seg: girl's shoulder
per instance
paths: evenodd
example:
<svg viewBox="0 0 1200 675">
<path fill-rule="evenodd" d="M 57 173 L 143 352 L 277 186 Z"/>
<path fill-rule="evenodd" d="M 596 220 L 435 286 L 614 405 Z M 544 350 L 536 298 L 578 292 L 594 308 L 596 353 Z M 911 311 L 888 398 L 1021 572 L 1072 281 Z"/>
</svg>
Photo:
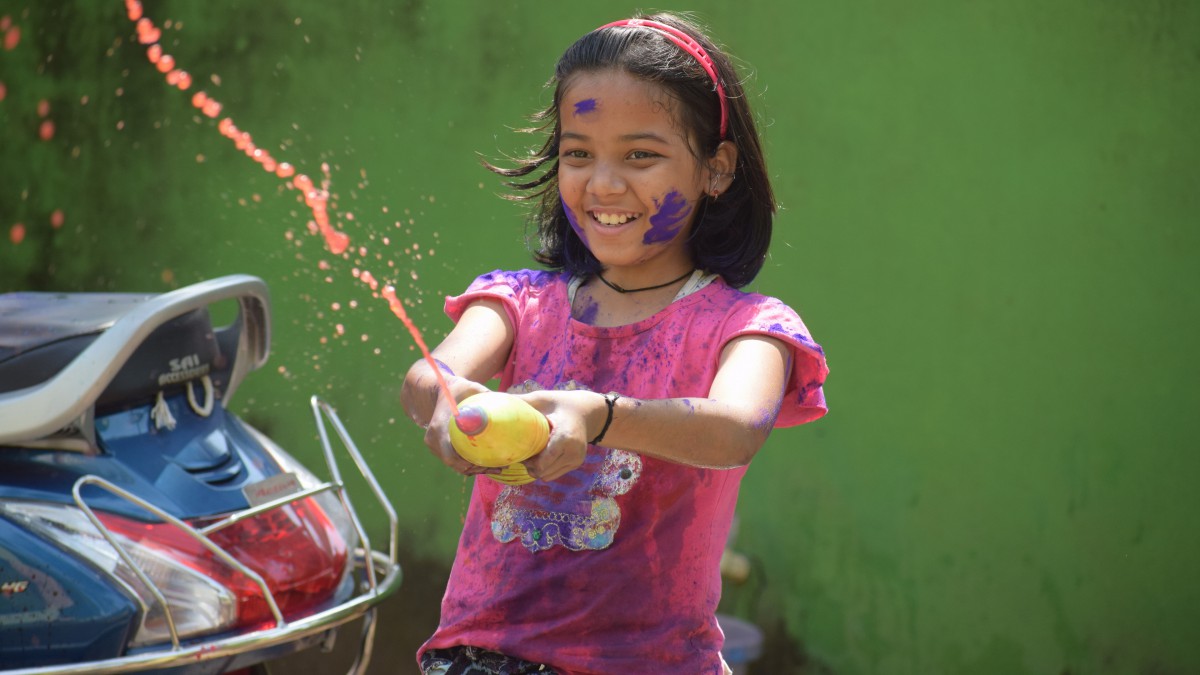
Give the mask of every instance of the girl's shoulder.
<svg viewBox="0 0 1200 675">
<path fill-rule="evenodd" d="M 733 288 L 723 283 L 713 283 L 716 287 L 710 297 L 711 301 L 721 306 L 724 333 L 731 336 L 750 334 L 761 334 L 779 338 L 801 349 L 812 352 L 823 357 L 824 351 L 815 340 L 798 312 L 781 299 L 755 292 L 749 292 Z"/>
<path fill-rule="evenodd" d="M 502 270 L 498 269 L 478 276 L 468 288 L 468 292 L 478 290 L 507 288 L 514 292 L 531 291 L 539 291 L 560 286 L 565 288 L 570 278 L 569 274 L 563 271 L 554 271 L 523 269 L 517 270 Z"/>
</svg>

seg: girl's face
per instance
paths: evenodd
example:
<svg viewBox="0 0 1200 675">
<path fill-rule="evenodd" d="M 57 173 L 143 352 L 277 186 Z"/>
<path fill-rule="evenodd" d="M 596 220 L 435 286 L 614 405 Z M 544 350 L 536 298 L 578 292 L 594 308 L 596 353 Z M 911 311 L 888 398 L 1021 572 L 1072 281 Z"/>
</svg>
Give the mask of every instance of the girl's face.
<svg viewBox="0 0 1200 675">
<path fill-rule="evenodd" d="M 618 270 L 628 284 L 641 279 L 648 283 L 681 274 L 694 266 L 686 245 L 698 204 L 713 174 L 696 159 L 673 111 L 674 102 L 660 88 L 617 69 L 576 74 L 567 83 L 559 112 L 561 131 L 558 181 L 561 198 L 573 228 L 609 273 Z"/>
</svg>

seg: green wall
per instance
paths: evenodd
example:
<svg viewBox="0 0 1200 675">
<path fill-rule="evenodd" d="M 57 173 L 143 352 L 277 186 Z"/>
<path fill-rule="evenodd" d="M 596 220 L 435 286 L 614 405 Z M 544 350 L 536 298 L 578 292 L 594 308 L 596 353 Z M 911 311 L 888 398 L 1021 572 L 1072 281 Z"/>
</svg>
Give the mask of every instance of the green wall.
<svg viewBox="0 0 1200 675">
<path fill-rule="evenodd" d="M 829 416 L 814 425 L 776 432 L 744 480 L 737 547 L 755 561 L 752 579 L 727 591 L 724 608 L 764 627 L 770 651 L 759 672 L 1060 674 L 1200 672 L 1200 508 L 1197 406 L 1200 229 L 1200 11 L 1194 3 L 1052 0 L 728 4 L 708 0 L 690 5 L 743 62 L 764 131 L 781 211 L 771 257 L 754 289 L 783 297 L 800 311 L 830 356 Z M 337 406 L 400 513 L 407 577 L 381 633 L 399 656 L 378 659 L 372 672 L 391 672 L 430 628 L 467 499 L 467 484 L 431 458 L 396 405 L 400 377 L 415 353 L 400 324 L 353 274 L 355 267 L 394 279 L 432 341 L 446 332 L 440 301 L 486 269 L 526 264 L 520 211 L 496 198 L 498 184 L 475 160 L 520 151 L 528 140 L 510 132 L 549 96 L 541 87 L 557 54 L 582 31 L 631 12 L 636 3 L 452 2 L 145 2 L 148 15 L 167 28 L 162 44 L 261 146 L 316 178 L 328 162 L 340 223 L 366 254 L 341 259 L 323 252 L 296 197 L 239 152 L 147 63 L 120 1 L 0 2 L 0 12 L 22 31 L 14 49 L 0 48 L 0 289 L 161 291 L 225 273 L 255 273 L 272 286 L 276 332 L 271 364 L 245 385 L 230 405 L 306 459 L 318 459 L 306 398 L 317 392 Z M 39 140 L 42 99 L 49 102 L 54 138 Z M 27 234 L 18 245 L 9 236 L 17 222 Z"/>
</svg>

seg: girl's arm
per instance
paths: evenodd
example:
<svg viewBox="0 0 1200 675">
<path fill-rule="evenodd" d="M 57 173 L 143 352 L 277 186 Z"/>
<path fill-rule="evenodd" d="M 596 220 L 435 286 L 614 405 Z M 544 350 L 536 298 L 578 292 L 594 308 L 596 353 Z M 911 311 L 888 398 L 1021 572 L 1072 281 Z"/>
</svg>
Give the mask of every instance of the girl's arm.
<svg viewBox="0 0 1200 675">
<path fill-rule="evenodd" d="M 482 383 L 491 378 L 504 366 L 513 343 L 514 329 L 508 316 L 500 301 L 480 300 L 468 306 L 451 332 L 431 353 L 443 367 L 442 371 L 456 402 L 487 389 Z M 482 469 L 463 460 L 450 446 L 446 426 L 453 414 L 438 385 L 436 376 L 428 362 L 421 358 L 410 367 L 405 377 L 400 397 L 403 408 L 414 422 L 426 430 L 425 442 L 434 454 L 450 467 L 461 473 L 468 474 L 500 471 Z"/>
<path fill-rule="evenodd" d="M 706 398 L 643 400 L 621 397 L 616 403 L 612 422 L 601 445 L 635 451 L 645 455 L 687 465 L 710 468 L 729 468 L 748 464 L 765 441 L 777 418 L 791 365 L 788 348 L 781 341 L 762 335 L 747 335 L 733 339 L 722 351 L 718 372 Z M 600 433 L 608 411 L 602 392 L 572 392 L 534 392 L 523 397 L 548 415 L 554 427 L 549 446 L 539 455 L 526 462 L 531 474 L 543 480 L 553 480 L 579 465 L 582 460 L 580 444 Z"/>
</svg>

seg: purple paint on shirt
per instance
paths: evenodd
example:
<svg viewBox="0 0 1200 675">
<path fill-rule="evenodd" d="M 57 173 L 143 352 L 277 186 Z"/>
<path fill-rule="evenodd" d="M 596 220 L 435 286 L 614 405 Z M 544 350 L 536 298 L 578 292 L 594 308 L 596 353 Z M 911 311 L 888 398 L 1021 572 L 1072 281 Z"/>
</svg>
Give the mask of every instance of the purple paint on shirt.
<svg viewBox="0 0 1200 675">
<path fill-rule="evenodd" d="M 590 249 L 590 247 L 585 232 L 581 226 L 580 226 L 576 217 L 572 210 L 562 201 L 562 205 L 566 216 L 572 228 L 584 244 L 586 246 Z"/>
<path fill-rule="evenodd" d="M 584 115 L 595 112 L 597 110 L 598 100 L 589 98 L 575 103 L 574 108 L 574 113 L 576 116 L 580 115 Z"/>
<path fill-rule="evenodd" d="M 647 244 L 667 242 L 676 236 L 686 219 L 692 213 L 692 205 L 688 203 L 685 197 L 676 190 L 673 190 L 666 195 L 660 204 L 656 198 L 655 203 L 658 210 L 650 219 L 651 227 L 644 236 L 643 243 Z"/>
</svg>

